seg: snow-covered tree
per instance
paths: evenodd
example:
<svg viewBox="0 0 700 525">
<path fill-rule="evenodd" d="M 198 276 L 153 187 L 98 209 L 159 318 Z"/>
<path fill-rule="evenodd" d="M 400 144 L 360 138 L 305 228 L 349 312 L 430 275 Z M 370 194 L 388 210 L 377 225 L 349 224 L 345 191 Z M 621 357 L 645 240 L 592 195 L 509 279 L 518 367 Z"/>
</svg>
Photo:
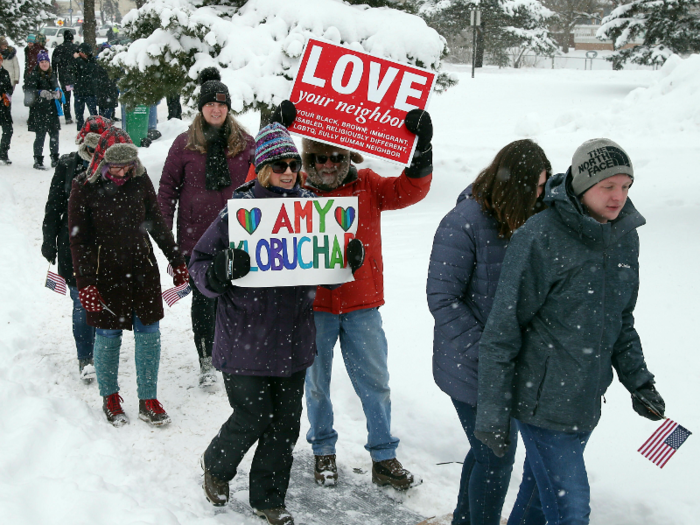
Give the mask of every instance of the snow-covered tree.
<svg viewBox="0 0 700 525">
<path fill-rule="evenodd" d="M 543 6 L 539 0 L 425 0 L 419 11 L 432 25 L 449 30 L 463 31 L 469 27 L 471 10 L 477 8 L 481 9 L 481 27 L 479 28 L 477 50 L 477 63 L 481 62 L 480 55 L 485 53 L 493 63 L 502 66 L 512 65 L 518 67 L 525 52 L 531 51 L 541 55 L 549 55 L 555 52 L 557 48 L 556 44 L 549 35 L 548 22 L 553 15 L 552 11 Z"/>
<path fill-rule="evenodd" d="M 629 3 L 619 6 L 603 19 L 602 24 L 597 33 L 597 37 L 611 39 L 617 52 L 606 59 L 612 62 L 616 69 L 622 68 L 625 62 L 649 65 L 662 65 L 671 54 L 686 54 L 700 52 L 700 18 L 698 11 L 700 0 L 635 0 Z M 643 44 L 623 48 L 639 37 L 643 39 Z"/>
<path fill-rule="evenodd" d="M 220 67 L 222 79 L 231 91 L 232 109 L 237 112 L 253 109 L 265 110 L 278 103 L 289 95 L 304 46 L 309 37 L 320 38 L 390 59 L 407 63 L 438 72 L 446 50 L 445 40 L 419 17 L 392 9 L 350 5 L 340 0 L 209 0 L 205 6 L 200 0 L 151 0 L 138 10 L 133 10 L 124 17 L 125 30 L 134 41 L 127 47 L 115 47 L 106 58 L 114 73 L 119 75 L 123 101 L 129 104 L 150 104 L 174 93 L 183 93 L 186 104 L 194 106 L 198 95 L 196 80 L 200 71 L 209 66 Z M 455 82 L 447 74 L 439 73 L 438 89 L 443 89 Z"/>
<path fill-rule="evenodd" d="M 23 40 L 28 34 L 36 31 L 39 27 L 44 19 L 50 17 L 49 11 L 51 8 L 51 0 L 0 0 L 0 34 L 8 36 L 14 40 Z"/>
</svg>

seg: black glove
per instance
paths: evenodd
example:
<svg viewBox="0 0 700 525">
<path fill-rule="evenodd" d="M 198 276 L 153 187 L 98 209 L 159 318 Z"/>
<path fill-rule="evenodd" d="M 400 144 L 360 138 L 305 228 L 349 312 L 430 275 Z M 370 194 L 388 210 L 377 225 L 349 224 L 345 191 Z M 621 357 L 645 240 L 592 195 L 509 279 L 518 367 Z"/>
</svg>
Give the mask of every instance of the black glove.
<svg viewBox="0 0 700 525">
<path fill-rule="evenodd" d="M 297 111 L 293 103 L 288 100 L 284 100 L 273 110 L 270 123 L 275 122 L 279 123 L 285 127 L 289 127 L 295 120 Z"/>
<path fill-rule="evenodd" d="M 432 148 L 431 141 L 433 134 L 433 126 L 429 113 L 423 110 L 417 109 L 413 109 L 407 113 L 405 120 L 405 126 L 411 132 L 417 135 L 417 142 L 415 151 L 410 166 L 405 169 L 406 175 L 411 178 L 422 178 L 432 173 Z"/>
<path fill-rule="evenodd" d="M 43 243 L 41 249 L 42 256 L 51 264 L 55 264 L 56 260 L 57 253 L 57 249 L 56 247 L 46 243 Z"/>
<path fill-rule="evenodd" d="M 364 247 L 362 243 L 359 239 L 353 238 L 348 243 L 346 250 L 346 257 L 353 274 L 361 267 L 364 261 L 365 253 Z"/>
<path fill-rule="evenodd" d="M 633 409 L 640 415 L 653 421 L 664 420 L 665 404 L 663 399 L 654 387 L 652 382 L 647 382 L 632 393 L 632 401 Z"/>
<path fill-rule="evenodd" d="M 209 268 L 206 275 L 209 284 L 212 289 L 218 293 L 223 293 L 232 286 L 231 280 L 241 278 L 248 274 L 250 270 L 250 258 L 248 253 L 243 250 L 235 249 L 224 249 L 215 256 L 212 264 Z"/>
<path fill-rule="evenodd" d="M 508 435 L 508 431 L 498 432 L 483 432 L 474 430 L 474 436 L 491 449 L 498 458 L 502 458 L 508 449 L 510 442 Z"/>
</svg>

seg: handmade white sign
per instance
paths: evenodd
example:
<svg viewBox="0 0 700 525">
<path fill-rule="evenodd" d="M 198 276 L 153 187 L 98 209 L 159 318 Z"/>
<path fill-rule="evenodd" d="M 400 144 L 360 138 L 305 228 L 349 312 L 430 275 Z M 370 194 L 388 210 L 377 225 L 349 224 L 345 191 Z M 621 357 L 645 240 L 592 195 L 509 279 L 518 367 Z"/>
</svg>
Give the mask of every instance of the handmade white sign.
<svg viewBox="0 0 700 525">
<path fill-rule="evenodd" d="M 358 220 L 358 197 L 336 198 L 294 199 L 289 198 L 271 199 L 234 199 L 228 201 L 230 247 L 245 250 L 251 257 L 251 270 L 247 276 L 234 281 L 235 285 L 245 287 L 260 287 L 338 284 L 354 280 L 345 255 L 348 242 L 356 236 Z"/>
</svg>

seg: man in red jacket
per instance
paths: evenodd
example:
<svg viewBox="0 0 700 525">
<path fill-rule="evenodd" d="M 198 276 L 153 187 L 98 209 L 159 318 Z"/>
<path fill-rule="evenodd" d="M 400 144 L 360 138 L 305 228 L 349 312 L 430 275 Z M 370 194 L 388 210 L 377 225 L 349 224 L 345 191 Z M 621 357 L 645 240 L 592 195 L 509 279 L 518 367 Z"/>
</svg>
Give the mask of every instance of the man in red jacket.
<svg viewBox="0 0 700 525">
<path fill-rule="evenodd" d="M 387 360 L 388 348 L 378 308 L 384 304 L 383 289 L 383 267 L 381 247 L 381 212 L 405 208 L 422 200 L 428 193 L 432 177 L 432 124 L 428 112 L 413 110 L 406 116 L 406 127 L 419 137 L 412 163 L 399 177 L 385 178 L 369 169 L 357 170 L 353 164 L 362 162 L 362 156 L 357 153 L 307 139 L 303 140 L 302 163 L 307 174 L 306 186 L 320 197 L 357 196 L 359 201 L 357 238 L 365 245 L 365 263 L 354 276 L 355 280 L 332 290 L 319 286 L 314 304 L 318 354 L 314 363 L 307 371 L 306 382 L 307 411 L 311 426 L 306 436 L 315 454 L 315 479 L 318 484 L 333 485 L 338 479 L 334 450 L 338 435 L 333 426 L 333 411 L 330 396 L 330 385 L 334 346 L 338 339 L 348 373 L 354 388 L 361 400 L 368 426 L 368 441 L 365 446 L 373 459 L 372 481 L 380 485 L 389 485 L 401 491 L 410 488 L 414 482 L 413 476 L 395 457 L 399 441 L 390 431 L 391 409 Z"/>
</svg>

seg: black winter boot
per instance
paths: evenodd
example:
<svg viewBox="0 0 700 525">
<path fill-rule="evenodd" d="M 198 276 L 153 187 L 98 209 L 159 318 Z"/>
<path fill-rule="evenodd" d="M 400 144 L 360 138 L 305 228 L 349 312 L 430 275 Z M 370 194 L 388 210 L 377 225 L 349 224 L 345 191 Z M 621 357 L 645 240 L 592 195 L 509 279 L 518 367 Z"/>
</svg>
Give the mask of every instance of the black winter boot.
<svg viewBox="0 0 700 525">
<path fill-rule="evenodd" d="M 34 169 L 41 170 L 47 170 L 48 168 L 43 165 L 43 156 L 35 156 L 34 158 L 35 162 L 33 166 Z"/>
<path fill-rule="evenodd" d="M 50 155 L 51 161 L 51 167 L 54 168 L 56 167 L 59 161 L 59 155 L 57 154 L 52 154 Z"/>
<path fill-rule="evenodd" d="M 8 155 L 8 154 L 5 150 L 5 152 L 0 152 L 0 165 L 10 165 L 13 163 L 9 160 Z"/>
</svg>

